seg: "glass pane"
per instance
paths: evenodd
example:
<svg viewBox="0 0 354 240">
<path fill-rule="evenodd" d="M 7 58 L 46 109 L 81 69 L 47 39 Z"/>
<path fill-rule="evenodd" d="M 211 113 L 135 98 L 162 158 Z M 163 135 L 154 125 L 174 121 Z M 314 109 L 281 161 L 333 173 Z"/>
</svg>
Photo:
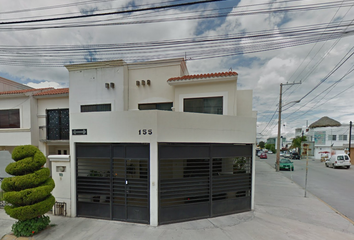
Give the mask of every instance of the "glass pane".
<svg viewBox="0 0 354 240">
<path fill-rule="evenodd" d="M 223 114 L 223 97 L 213 97 L 209 98 L 202 98 L 184 99 L 184 112 L 206 113 L 213 114 Z"/>
<path fill-rule="evenodd" d="M 184 112 L 190 112 L 199 113 L 203 113 L 203 99 L 184 99 Z"/>
<path fill-rule="evenodd" d="M 111 111 L 111 104 L 96 104 L 94 105 L 81 105 L 81 112 L 92 112 L 107 111 Z"/>
<path fill-rule="evenodd" d="M 219 98 L 208 98 L 204 99 L 204 113 L 219 114 L 223 114 L 223 101 L 222 97 L 217 97 Z"/>
</svg>

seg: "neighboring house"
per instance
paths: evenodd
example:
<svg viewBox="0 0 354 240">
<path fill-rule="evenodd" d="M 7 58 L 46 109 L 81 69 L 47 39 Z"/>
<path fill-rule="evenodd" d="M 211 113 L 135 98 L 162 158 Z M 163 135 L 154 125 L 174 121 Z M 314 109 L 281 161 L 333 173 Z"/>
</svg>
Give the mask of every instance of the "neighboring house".
<svg viewBox="0 0 354 240">
<path fill-rule="evenodd" d="M 189 75 L 184 59 L 166 59 L 168 60 L 134 63 L 128 64 L 121 60 L 68 65 L 70 84 L 70 89 L 37 89 L 27 92 L 0 94 L 1 108 L 5 111 L 16 111 L 17 120 L 15 129 L 7 127 L 0 129 L 0 146 L 11 151 L 14 146 L 28 144 L 36 145 L 50 160 L 46 165 L 52 168 L 52 176 L 56 183 L 53 193 L 57 200 L 66 204 L 67 215 L 72 216 L 89 217 L 150 224 L 154 226 L 169 223 L 217 216 L 247 211 L 254 209 L 254 155 L 256 144 L 256 113 L 252 111 L 252 90 L 237 90 L 237 72 L 231 72 Z"/>
<path fill-rule="evenodd" d="M 2 77 L 0 77 L 0 92 L 11 91 L 17 90 L 21 90 L 32 89 L 31 87 L 18 83 Z"/>
<path fill-rule="evenodd" d="M 69 154 L 69 118 L 68 114 L 69 100 L 68 88 L 64 89 L 42 88 L 44 89 L 35 89 L 19 90 L 0 92 L 0 150 L 11 152 L 15 146 L 30 144 L 36 146 L 47 156 L 50 154 Z"/>
<path fill-rule="evenodd" d="M 306 134 L 308 141 L 315 141 L 315 149 L 314 154 L 316 159 L 320 159 L 323 155 L 327 154 L 329 155 L 334 154 L 338 154 L 347 152 L 349 147 L 349 132 L 350 134 L 349 124 L 342 124 L 335 120 L 328 117 L 323 117 L 310 125 L 307 133 Z M 351 148 L 354 148 L 353 134 L 351 140 Z"/>
</svg>

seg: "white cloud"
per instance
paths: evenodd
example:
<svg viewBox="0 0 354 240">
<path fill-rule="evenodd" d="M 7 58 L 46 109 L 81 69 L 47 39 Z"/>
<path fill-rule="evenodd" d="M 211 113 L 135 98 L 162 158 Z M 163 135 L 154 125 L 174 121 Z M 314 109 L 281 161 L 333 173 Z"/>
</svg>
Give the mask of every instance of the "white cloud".
<svg viewBox="0 0 354 240">
<path fill-rule="evenodd" d="M 55 82 L 43 81 L 45 82 L 33 83 L 35 82 L 30 82 L 26 84 L 28 86 L 34 88 L 47 88 L 51 87 L 56 88 L 62 88 L 62 87 L 59 83 Z"/>
</svg>

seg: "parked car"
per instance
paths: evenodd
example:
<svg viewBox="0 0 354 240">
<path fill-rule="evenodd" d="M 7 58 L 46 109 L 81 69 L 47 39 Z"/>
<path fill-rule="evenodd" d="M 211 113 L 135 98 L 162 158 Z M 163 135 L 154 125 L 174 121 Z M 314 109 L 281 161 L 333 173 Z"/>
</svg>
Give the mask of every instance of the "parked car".
<svg viewBox="0 0 354 240">
<path fill-rule="evenodd" d="M 273 152 L 269 150 L 268 153 L 269 154 L 273 154 Z"/>
<path fill-rule="evenodd" d="M 332 155 L 330 158 L 326 159 L 325 164 L 326 167 L 332 167 L 334 168 L 341 167 L 349 169 L 351 165 L 351 161 L 350 157 L 346 154 L 335 154 L 337 155 Z"/>
<path fill-rule="evenodd" d="M 257 155 L 259 158 L 260 156 L 263 152 L 264 151 L 259 151 Z"/>
<path fill-rule="evenodd" d="M 284 152 L 280 151 L 280 157 L 284 157 Z"/>
<path fill-rule="evenodd" d="M 296 159 L 300 160 L 300 155 L 296 152 L 294 152 L 290 154 L 290 159 Z"/>
<path fill-rule="evenodd" d="M 286 158 L 290 158 L 290 152 L 284 152 L 284 157 Z"/>
<path fill-rule="evenodd" d="M 263 152 L 262 154 L 261 152 L 260 159 L 267 159 L 267 154 Z"/>
<path fill-rule="evenodd" d="M 293 162 L 288 159 L 280 159 L 279 164 L 279 170 L 289 170 L 294 171 L 294 167 Z M 275 167 L 276 169 L 277 165 L 275 162 Z"/>
</svg>

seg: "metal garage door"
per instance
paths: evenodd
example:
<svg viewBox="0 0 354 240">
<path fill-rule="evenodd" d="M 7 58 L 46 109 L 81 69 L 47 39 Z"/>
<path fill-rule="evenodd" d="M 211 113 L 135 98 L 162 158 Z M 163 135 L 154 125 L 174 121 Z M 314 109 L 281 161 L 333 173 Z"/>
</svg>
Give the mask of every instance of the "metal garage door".
<svg viewBox="0 0 354 240">
<path fill-rule="evenodd" d="M 210 217 L 240 212 L 251 210 L 252 162 L 252 145 L 214 144 L 159 144 L 159 224 Z"/>
<path fill-rule="evenodd" d="M 77 184 L 77 216 L 90 217 L 136 222 L 149 223 L 150 216 L 149 211 L 149 145 L 137 144 L 76 144 Z"/>
</svg>

